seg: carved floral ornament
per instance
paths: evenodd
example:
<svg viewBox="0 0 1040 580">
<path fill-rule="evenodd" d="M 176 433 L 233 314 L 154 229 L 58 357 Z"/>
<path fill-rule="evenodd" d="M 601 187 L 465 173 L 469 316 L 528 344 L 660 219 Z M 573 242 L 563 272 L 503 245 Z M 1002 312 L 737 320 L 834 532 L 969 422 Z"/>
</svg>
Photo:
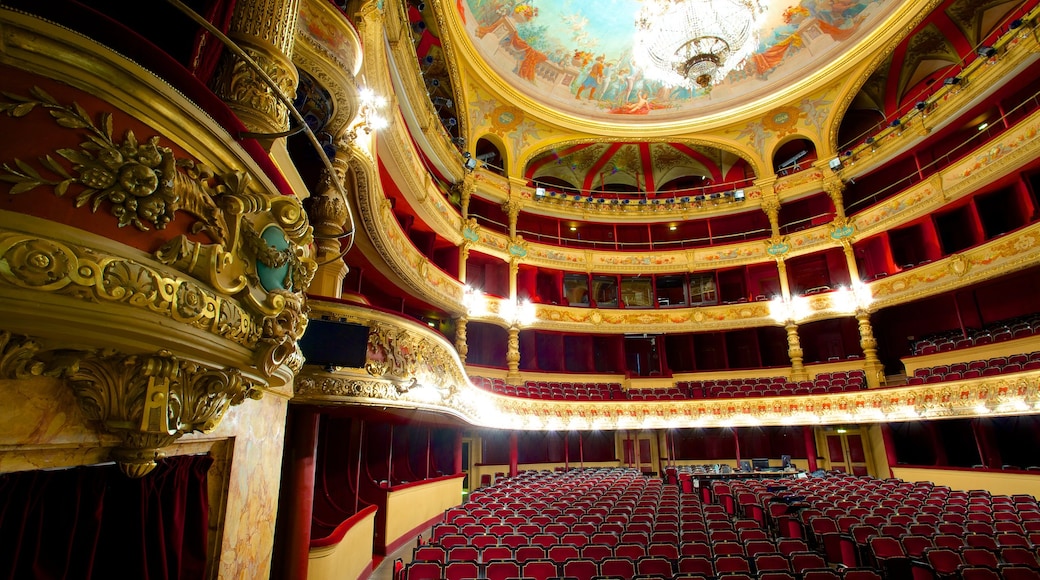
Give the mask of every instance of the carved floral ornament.
<svg viewBox="0 0 1040 580">
<path fill-rule="evenodd" d="M 24 379 L 34 376 L 51 376 L 66 380 L 74 392 L 85 417 L 120 438 L 120 444 L 111 450 L 111 456 L 127 476 L 142 477 L 156 467 L 156 461 L 166 456 L 163 449 L 185 434 L 196 431 L 209 432 L 218 425 L 229 408 L 251 398 L 258 399 L 264 394 L 257 382 L 246 379 L 238 369 L 215 367 L 177 357 L 164 349 L 153 354 L 127 355 L 110 350 L 76 351 L 43 347 L 41 341 L 0 331 L 0 377 Z"/>
<path fill-rule="evenodd" d="M 37 87 L 26 97 L 4 93 L 0 111 L 19 119 L 43 109 L 61 126 L 85 137 L 76 148 L 60 148 L 31 162 L 18 159 L 2 163 L 0 179 L 12 184 L 9 195 L 32 195 L 46 186 L 58 197 L 75 193 L 75 207 L 89 206 L 94 213 L 105 207 L 121 227 L 131 225 L 143 231 L 161 229 L 185 212 L 194 219 L 189 229 L 194 239 L 181 235 L 164 241 L 157 233 L 153 261 L 128 258 L 90 247 L 29 232 L 0 229 L 0 293 L 34 291 L 95 305 L 118 305 L 202 331 L 251 352 L 250 363 L 202 362 L 164 350 L 143 354 L 78 348 L 61 359 L 77 361 L 51 368 L 54 357 L 31 340 L 14 341 L 8 333 L 0 341 L 0 376 L 15 378 L 50 373 L 69 380 L 87 417 L 124 441 L 112 454 L 130 475 L 142 475 L 152 468 L 163 447 L 187 432 L 214 429 L 230 406 L 261 393 L 260 389 L 284 382 L 304 365 L 296 343 L 306 328 L 308 309 L 304 293 L 317 269 L 311 254 L 312 231 L 298 199 L 266 191 L 243 170 L 218 173 L 193 159 L 178 159 L 157 135 L 141 141 L 131 130 L 116 140 L 113 115 L 104 112 L 95 120 L 75 102 L 66 107 Z"/>
</svg>

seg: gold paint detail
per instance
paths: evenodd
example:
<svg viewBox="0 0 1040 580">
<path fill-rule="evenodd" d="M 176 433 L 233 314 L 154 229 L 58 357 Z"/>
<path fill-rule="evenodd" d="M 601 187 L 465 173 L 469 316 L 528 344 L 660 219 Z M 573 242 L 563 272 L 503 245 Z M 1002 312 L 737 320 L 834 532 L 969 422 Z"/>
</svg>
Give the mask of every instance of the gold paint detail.
<svg viewBox="0 0 1040 580">
<path fill-rule="evenodd" d="M 88 352 L 69 373 L 69 382 L 86 417 L 101 424 L 105 430 L 120 437 L 123 443 L 112 451 L 112 457 L 128 477 L 140 477 L 150 472 L 164 455 L 163 449 L 186 433 L 211 431 L 219 424 L 230 406 L 239 404 L 248 398 L 258 398 L 262 392 L 252 383 L 243 379 L 240 370 L 229 368 L 211 368 L 195 362 L 177 358 L 166 350 L 150 355 L 130 355 L 114 352 Z"/>
<path fill-rule="evenodd" d="M 71 169 L 48 153 L 37 160 L 45 170 L 45 174 L 29 163 L 19 159 L 4 164 L 0 179 L 12 184 L 10 195 L 22 194 L 41 186 L 50 186 L 56 196 L 64 196 L 73 184 L 83 187 L 74 200 L 77 207 L 88 205 L 95 213 L 106 200 L 120 227 L 133 224 L 138 230 L 163 229 L 173 220 L 175 212 L 182 209 L 201 219 L 200 229 L 220 228 L 219 224 L 210 221 L 216 210 L 210 198 L 218 192 L 210 183 L 212 174 L 188 160 L 176 160 L 170 148 L 159 145 L 159 136 L 154 136 L 141 143 L 130 129 L 119 142 L 113 136 L 113 117 L 111 113 L 102 113 L 96 122 L 77 102 L 65 107 L 39 87 L 32 87 L 29 97 L 4 93 L 9 100 L 0 103 L 0 111 L 14 118 L 25 117 L 38 107 L 45 110 L 61 127 L 83 131 L 87 136 L 78 149 L 64 148 L 55 151 L 56 155 L 71 164 Z"/>
<path fill-rule="evenodd" d="M 145 310 L 206 331 L 247 348 L 254 348 L 263 333 L 258 323 L 235 302 L 217 294 L 186 277 L 176 276 L 133 260 L 34 236 L 0 231 L 0 281 L 14 287 L 68 296 L 96 304 L 119 303 Z"/>
<path fill-rule="evenodd" d="M 215 77 L 213 90 L 239 115 L 251 131 L 263 133 L 278 133 L 289 128 L 288 109 L 281 104 L 274 91 L 253 68 L 244 61 L 229 53 L 225 55 L 224 60 Z M 249 46 L 241 46 L 242 50 L 273 80 L 283 95 L 290 99 L 294 98 L 298 78 L 295 66 L 283 56 Z"/>
</svg>

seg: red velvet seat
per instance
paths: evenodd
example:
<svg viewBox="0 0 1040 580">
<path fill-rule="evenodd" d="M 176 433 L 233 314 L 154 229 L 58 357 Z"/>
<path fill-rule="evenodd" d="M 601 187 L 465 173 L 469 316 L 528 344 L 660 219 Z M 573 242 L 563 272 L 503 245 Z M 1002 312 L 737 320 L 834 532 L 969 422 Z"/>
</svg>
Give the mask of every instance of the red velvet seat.
<svg viewBox="0 0 1040 580">
<path fill-rule="evenodd" d="M 413 552 L 412 561 L 419 562 L 433 562 L 444 563 L 446 560 L 446 551 L 441 546 L 433 545 L 426 545 L 415 548 Z"/>
<path fill-rule="evenodd" d="M 459 562 L 451 562 L 445 565 L 443 578 L 446 580 L 468 580 L 480 577 L 480 568 L 475 561 Z"/>
<path fill-rule="evenodd" d="M 576 580 L 590 580 L 599 575 L 599 566 L 596 560 L 583 559 L 571 559 L 563 563 L 562 568 L 562 573 L 564 577 Z"/>
<path fill-rule="evenodd" d="M 509 580 L 515 578 L 520 578 L 521 570 L 519 563 L 515 561 L 502 561 L 494 561 L 486 564 L 484 574 L 488 580 Z"/>
<path fill-rule="evenodd" d="M 636 560 L 636 572 L 640 575 L 670 578 L 675 572 L 672 561 L 666 558 L 654 556 L 646 556 Z"/>
<path fill-rule="evenodd" d="M 547 580 L 557 577 L 559 573 L 557 564 L 546 558 L 541 560 L 531 560 L 527 561 L 522 564 L 522 577 L 526 580 Z"/>
<path fill-rule="evenodd" d="M 730 573 L 740 573 L 751 574 L 751 563 L 744 555 L 725 555 L 723 556 L 717 556 L 714 560 L 714 564 L 716 572 L 719 576 Z"/>
<path fill-rule="evenodd" d="M 631 578 L 635 576 L 636 572 L 635 564 L 631 559 L 613 557 L 603 560 L 600 564 L 600 574 L 604 576 L 622 578 Z"/>
<path fill-rule="evenodd" d="M 821 568 L 827 567 L 826 561 L 820 554 L 811 551 L 798 551 L 786 555 L 791 564 L 791 569 L 796 573 L 801 574 L 806 570 Z"/>
<path fill-rule="evenodd" d="M 443 565 L 437 562 L 411 562 L 404 568 L 404 580 L 441 580 L 443 575 Z"/>
<path fill-rule="evenodd" d="M 546 551 L 544 546 L 528 544 L 517 547 L 514 552 L 514 558 L 522 564 L 530 560 L 546 559 Z"/>
</svg>

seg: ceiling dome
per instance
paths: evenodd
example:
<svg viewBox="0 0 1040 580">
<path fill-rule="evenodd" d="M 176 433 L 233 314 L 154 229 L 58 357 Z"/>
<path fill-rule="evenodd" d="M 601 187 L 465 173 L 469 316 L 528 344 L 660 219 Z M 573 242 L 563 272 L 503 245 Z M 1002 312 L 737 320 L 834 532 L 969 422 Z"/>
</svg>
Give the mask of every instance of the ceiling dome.
<svg viewBox="0 0 1040 580">
<path fill-rule="evenodd" d="M 835 2 L 804 0 L 796 4 L 775 1 L 748 4 L 754 9 L 753 29 L 744 58 L 728 73 L 710 82 L 685 82 L 661 80 L 634 51 L 641 16 L 650 0 L 613 0 L 597 3 L 573 2 L 504 2 L 489 0 L 459 0 L 449 16 L 460 21 L 480 59 L 511 88 L 527 98 L 562 113 L 591 120 L 638 123 L 689 120 L 765 99 L 839 60 L 885 20 L 899 3 L 888 0 L 846 0 Z M 652 0 L 665 5 L 674 0 Z M 696 27 L 696 34 L 711 35 Z M 741 47 L 727 47 L 732 53 Z"/>
</svg>

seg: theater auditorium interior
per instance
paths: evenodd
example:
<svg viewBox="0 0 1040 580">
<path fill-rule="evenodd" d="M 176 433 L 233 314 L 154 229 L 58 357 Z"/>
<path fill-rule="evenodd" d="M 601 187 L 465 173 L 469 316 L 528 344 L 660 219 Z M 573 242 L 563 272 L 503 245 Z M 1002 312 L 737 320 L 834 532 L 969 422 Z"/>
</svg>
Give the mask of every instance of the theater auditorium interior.
<svg viewBox="0 0 1040 580">
<path fill-rule="evenodd" d="M 0 573 L 4 578 L 629 579 L 891 580 L 1040 578 L 1040 8 L 1035 0 L 153 0 L 0 0 Z"/>
</svg>

